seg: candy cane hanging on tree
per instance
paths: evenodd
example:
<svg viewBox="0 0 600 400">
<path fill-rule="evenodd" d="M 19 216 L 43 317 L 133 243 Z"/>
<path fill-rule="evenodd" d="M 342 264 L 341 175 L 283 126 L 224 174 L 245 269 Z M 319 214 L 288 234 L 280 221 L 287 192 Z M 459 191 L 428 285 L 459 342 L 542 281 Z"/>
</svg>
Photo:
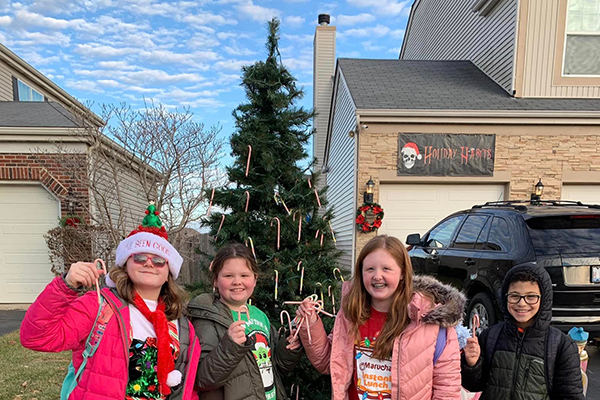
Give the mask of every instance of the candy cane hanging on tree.
<svg viewBox="0 0 600 400">
<path fill-rule="evenodd" d="M 250 197 L 250 195 L 248 191 L 246 189 L 245 193 L 246 199 L 245 212 L 249 211 L 248 210 L 249 203 Z"/>
<path fill-rule="evenodd" d="M 217 232 L 215 236 L 215 241 L 216 241 L 221 230 L 225 219 L 225 214 L 222 214 L 221 221 Z"/>
<path fill-rule="evenodd" d="M 298 239 L 297 237 L 298 244 L 301 240 L 302 222 L 302 214 L 301 210 L 297 210 L 294 214 L 293 216 L 293 220 L 294 222 L 296 218 L 296 214 L 300 215 L 299 216 L 298 229 Z"/>
<path fill-rule="evenodd" d="M 252 146 L 250 145 L 248 145 L 248 153 L 247 164 L 245 174 L 246 178 L 247 177 L 249 172 L 250 158 L 251 160 Z"/>
<path fill-rule="evenodd" d="M 213 187 L 210 200 L 206 215 L 209 216 L 212 205 L 213 200 L 215 192 L 215 190 Z"/>
<path fill-rule="evenodd" d="M 281 220 L 277 217 L 272 218 L 277 221 L 277 250 L 279 250 L 280 246 L 280 223 L 281 225 L 280 221 Z M 273 225 L 273 221 L 271 221 L 271 226 Z"/>
</svg>

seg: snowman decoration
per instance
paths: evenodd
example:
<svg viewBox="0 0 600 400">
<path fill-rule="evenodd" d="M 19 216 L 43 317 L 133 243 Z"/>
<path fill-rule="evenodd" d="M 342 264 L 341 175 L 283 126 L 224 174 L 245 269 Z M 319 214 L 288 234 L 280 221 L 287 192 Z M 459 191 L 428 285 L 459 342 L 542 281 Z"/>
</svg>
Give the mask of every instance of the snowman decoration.
<svg viewBox="0 0 600 400">
<path fill-rule="evenodd" d="M 411 142 L 405 144 L 401 151 L 402 159 L 403 164 L 406 169 L 410 169 L 414 167 L 416 160 L 421 160 L 422 156 L 419 152 L 419 150 L 416 144 Z"/>
</svg>

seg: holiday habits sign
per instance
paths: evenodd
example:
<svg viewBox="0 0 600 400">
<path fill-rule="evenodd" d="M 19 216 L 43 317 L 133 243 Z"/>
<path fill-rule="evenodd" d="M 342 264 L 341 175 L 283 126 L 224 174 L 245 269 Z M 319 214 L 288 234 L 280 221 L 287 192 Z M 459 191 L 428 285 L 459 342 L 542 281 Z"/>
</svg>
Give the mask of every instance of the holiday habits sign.
<svg viewBox="0 0 600 400">
<path fill-rule="evenodd" d="M 440 134 L 418 133 L 398 133 L 398 153 L 397 172 L 398 176 L 492 176 L 494 168 L 495 144 L 495 134 Z"/>
</svg>

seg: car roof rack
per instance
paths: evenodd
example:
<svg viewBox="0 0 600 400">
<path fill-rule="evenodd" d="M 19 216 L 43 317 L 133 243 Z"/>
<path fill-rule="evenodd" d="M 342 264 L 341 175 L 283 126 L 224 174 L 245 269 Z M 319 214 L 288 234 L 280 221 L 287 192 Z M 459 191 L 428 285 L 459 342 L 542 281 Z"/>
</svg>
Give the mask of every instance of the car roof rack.
<svg viewBox="0 0 600 400">
<path fill-rule="evenodd" d="M 585 204 L 579 201 L 559 200 L 512 200 L 508 201 L 501 201 L 487 202 L 482 205 L 476 205 L 471 208 L 476 209 L 487 207 L 501 207 L 512 208 L 521 211 L 527 211 L 527 206 L 540 206 L 538 205 L 547 206 L 577 206 L 600 209 L 600 205 L 596 204 Z"/>
</svg>

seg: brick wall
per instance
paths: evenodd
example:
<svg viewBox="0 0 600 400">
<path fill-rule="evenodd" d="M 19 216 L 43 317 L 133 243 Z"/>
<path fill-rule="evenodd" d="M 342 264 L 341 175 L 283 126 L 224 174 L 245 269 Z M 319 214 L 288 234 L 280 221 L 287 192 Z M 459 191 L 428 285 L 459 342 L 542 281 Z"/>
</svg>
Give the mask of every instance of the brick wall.
<svg viewBox="0 0 600 400">
<path fill-rule="evenodd" d="M 68 215 L 68 202 L 66 198 L 69 188 L 73 189 L 75 200 L 74 213 L 86 216 L 89 202 L 88 190 L 84 184 L 86 171 L 86 154 L 42 154 L 18 153 L 4 154 L 0 153 L 0 181 L 33 181 L 40 182 L 61 200 L 62 216 Z"/>
<path fill-rule="evenodd" d="M 549 135 L 520 135 L 516 134 L 496 136 L 495 171 L 510 171 L 511 175 L 509 199 L 528 199 L 540 175 L 544 184 L 544 199 L 559 199 L 561 195 L 563 175 L 564 170 L 581 171 L 600 171 L 600 134 L 582 135 L 580 131 L 579 134 Z M 381 133 L 371 132 L 359 138 L 358 175 L 357 204 L 362 204 L 365 184 L 371 176 L 375 183 L 374 194 L 374 201 L 379 202 L 379 173 L 384 170 L 396 171 L 398 153 L 397 132 L 391 133 Z M 363 247 L 376 233 L 365 234 L 358 232 L 356 241 L 357 255 Z M 562 128 L 566 132 L 576 132 L 580 128 Z"/>
</svg>

